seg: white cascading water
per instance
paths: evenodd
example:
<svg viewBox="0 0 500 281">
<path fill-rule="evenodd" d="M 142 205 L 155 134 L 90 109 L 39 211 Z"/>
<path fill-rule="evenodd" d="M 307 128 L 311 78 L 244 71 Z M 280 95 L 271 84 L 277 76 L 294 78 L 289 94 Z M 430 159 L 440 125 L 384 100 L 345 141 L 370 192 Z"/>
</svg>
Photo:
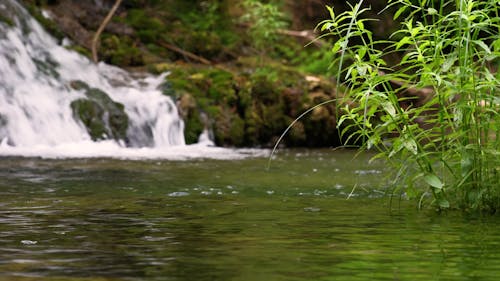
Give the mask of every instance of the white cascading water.
<svg viewBox="0 0 500 281">
<path fill-rule="evenodd" d="M 0 4 L 0 15 L 4 12 L 9 14 L 13 22 L 9 23 L 0 21 L 0 155 L 6 156 L 67 157 L 108 157 L 131 158 L 179 158 L 206 157 L 231 158 L 242 153 L 206 146 L 211 143 L 185 146 L 183 131 L 183 123 L 172 100 L 161 93 L 158 87 L 165 79 L 166 74 L 158 76 L 143 75 L 138 78 L 123 70 L 103 63 L 95 64 L 84 57 L 61 46 L 14 0 L 3 0 Z M 123 104 L 129 119 L 127 135 L 133 141 L 127 148 L 123 142 L 112 140 L 92 141 L 84 125 L 75 118 L 70 105 L 72 101 L 85 97 L 83 90 L 76 90 L 69 86 L 75 80 L 83 81 L 90 87 L 99 89 L 107 93 L 113 101 Z"/>
</svg>

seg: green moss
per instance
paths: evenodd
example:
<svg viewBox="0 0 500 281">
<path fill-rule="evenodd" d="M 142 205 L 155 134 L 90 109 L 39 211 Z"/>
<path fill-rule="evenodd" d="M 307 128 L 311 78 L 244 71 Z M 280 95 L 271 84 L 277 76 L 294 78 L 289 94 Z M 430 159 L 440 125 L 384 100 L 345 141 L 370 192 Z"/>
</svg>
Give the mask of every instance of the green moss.
<svg viewBox="0 0 500 281">
<path fill-rule="evenodd" d="M 206 126 L 205 122 L 202 119 L 202 115 L 196 102 L 192 95 L 185 93 L 180 96 L 177 102 L 180 114 L 184 120 L 185 124 L 184 134 L 186 143 L 189 144 L 196 143 L 200 134 L 202 133 Z"/>
<path fill-rule="evenodd" d="M 242 146 L 245 142 L 244 136 L 245 130 L 244 132 L 245 123 L 241 117 L 229 108 L 223 106 L 219 115 L 215 118 L 215 122 L 214 131 L 215 142 L 220 145 L 231 146 Z"/>
<path fill-rule="evenodd" d="M 15 24 L 13 20 L 5 15 L 1 14 L 0 15 L 0 22 L 2 22 L 6 24 L 11 27 L 15 26 Z"/>
<path fill-rule="evenodd" d="M 85 99 L 79 99 L 71 102 L 71 107 L 74 113 L 75 117 L 79 119 L 85 126 L 92 140 L 98 140 L 105 139 L 107 132 L 105 123 L 103 119 L 104 110 L 96 101 Z"/>
<path fill-rule="evenodd" d="M 37 21 L 39 23 L 52 35 L 60 41 L 65 37 L 64 33 L 60 30 L 56 23 L 51 20 L 44 17 L 38 8 L 34 5 L 30 4 L 31 5 L 27 5 L 27 9 L 29 12 Z"/>
<path fill-rule="evenodd" d="M 262 68 L 255 69 L 251 61 L 234 70 L 195 66 L 182 64 L 167 64 L 157 65 L 156 69 L 163 71 L 168 70 L 172 72 L 167 78 L 168 86 L 164 92 L 175 99 L 180 100 L 187 92 L 195 102 L 196 109 L 190 111 L 193 115 L 182 115 L 186 125 L 186 139 L 194 141 L 202 129 L 202 125 L 208 125 L 201 121 L 199 115 L 205 113 L 212 122 L 216 145 L 244 146 L 272 146 L 285 129 L 297 116 L 310 107 L 326 99 L 330 99 L 333 92 L 331 84 L 315 77 L 313 82 L 306 81 L 305 75 L 298 71 L 275 63 Z M 328 108 L 325 115 L 307 116 L 296 125 L 284 139 L 284 144 L 289 145 L 328 145 L 334 142 L 332 136 L 336 136 L 335 124 L 330 122 L 335 115 L 335 111 Z M 307 134 L 315 126 L 319 126 L 328 132 Z M 315 93 L 309 97 L 308 92 Z M 323 133 L 323 137 L 318 136 Z"/>
<path fill-rule="evenodd" d="M 71 87 L 85 90 L 86 99 L 79 99 L 72 102 L 71 107 L 73 110 L 75 118 L 79 119 L 86 127 L 89 134 L 93 140 L 98 140 L 112 138 L 116 140 L 126 140 L 126 134 L 128 126 L 128 117 L 125 112 L 123 104 L 115 102 L 104 92 L 95 88 L 88 88 L 88 85 L 80 81 L 73 81 Z"/>
<path fill-rule="evenodd" d="M 196 110 L 186 118 L 185 123 L 185 128 L 184 132 L 185 140 L 186 144 L 192 144 L 197 142 L 200 135 L 203 131 L 205 129 L 205 125 L 203 123 L 200 118 L 200 111 Z"/>
<path fill-rule="evenodd" d="M 104 34 L 101 41 L 101 46 L 100 50 L 103 60 L 109 63 L 120 66 L 140 66 L 144 65 L 144 61 L 142 53 L 139 49 L 134 41 L 130 37 L 126 36 L 120 36 L 114 35 Z"/>
<path fill-rule="evenodd" d="M 80 80 L 72 80 L 74 81 L 70 81 L 70 87 L 76 90 L 88 90 L 90 88 L 87 83 L 84 82 Z"/>
<path fill-rule="evenodd" d="M 66 49 L 74 51 L 86 57 L 91 57 L 91 52 L 87 48 L 77 45 L 70 45 L 72 46 L 67 46 L 65 47 Z"/>
<path fill-rule="evenodd" d="M 58 68 L 58 63 L 49 58 L 43 59 L 45 60 L 41 60 L 34 58 L 33 57 L 33 62 L 34 62 L 38 71 L 52 77 L 56 78 L 56 79 L 60 77 L 60 75 L 56 70 L 57 66 Z"/>
</svg>

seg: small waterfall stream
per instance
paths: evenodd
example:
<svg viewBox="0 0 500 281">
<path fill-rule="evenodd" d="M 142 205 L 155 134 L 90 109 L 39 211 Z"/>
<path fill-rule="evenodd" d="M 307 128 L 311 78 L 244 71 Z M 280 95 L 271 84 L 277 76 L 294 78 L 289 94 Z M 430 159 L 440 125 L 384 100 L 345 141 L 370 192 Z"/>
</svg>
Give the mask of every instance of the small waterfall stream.
<svg viewBox="0 0 500 281">
<path fill-rule="evenodd" d="M 0 155 L 8 156 L 12 155 L 46 157 L 109 157 L 142 158 L 210 157 L 210 150 L 214 152 L 214 157 L 224 157 L 216 148 L 209 148 L 210 141 L 205 141 L 201 144 L 185 146 L 183 133 L 183 122 L 179 117 L 175 103 L 158 89 L 167 74 L 157 76 L 132 74 L 118 68 L 101 63 L 96 65 L 86 58 L 59 45 L 28 13 L 21 5 L 13 0 L 5 0 L 0 3 Z M 89 112 L 95 113 L 98 117 L 89 116 Z"/>
<path fill-rule="evenodd" d="M 164 80 L 164 76 L 134 78 L 128 73 L 120 69 L 102 63 L 95 65 L 84 57 L 61 46 L 48 34 L 40 26 L 20 5 L 13 1 L 7 0 L 0 8 L 15 15 L 12 20 L 13 26 L 0 22 L 0 97 L 0 111 L 2 122 L 0 137 L 6 144 L 16 146 L 51 145 L 90 140 L 87 130 L 83 124 L 76 119 L 70 105 L 72 101 L 85 97 L 82 89 L 74 89 L 70 86 L 73 81 L 83 82 L 89 87 L 98 89 L 107 94 L 114 102 L 122 104 L 130 122 L 127 132 L 132 146 L 142 146 L 165 147 L 184 144 L 183 135 L 183 125 L 177 114 L 175 104 L 157 89 L 160 83 Z"/>
</svg>

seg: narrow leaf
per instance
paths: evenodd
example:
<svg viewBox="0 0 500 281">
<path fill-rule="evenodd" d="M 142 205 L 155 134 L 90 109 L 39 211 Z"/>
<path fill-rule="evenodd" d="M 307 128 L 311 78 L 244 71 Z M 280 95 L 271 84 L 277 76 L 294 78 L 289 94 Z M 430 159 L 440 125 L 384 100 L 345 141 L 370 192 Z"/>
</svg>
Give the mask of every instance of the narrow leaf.
<svg viewBox="0 0 500 281">
<path fill-rule="evenodd" d="M 400 7 L 394 15 L 393 19 L 395 20 L 406 10 L 407 6 L 403 6 L 401 7 Z"/>
<path fill-rule="evenodd" d="M 441 67 L 443 72 L 447 72 L 454 64 L 457 58 L 456 56 L 449 56 L 444 62 Z"/>
<path fill-rule="evenodd" d="M 326 7 L 329 12 L 331 19 L 334 20 L 335 18 L 335 14 L 332 6 L 330 6 L 326 5 Z"/>
<path fill-rule="evenodd" d="M 486 51 L 486 53 L 490 54 L 491 52 L 490 48 L 482 41 L 480 40 L 475 40 L 474 43 L 476 44 L 484 50 Z"/>
</svg>

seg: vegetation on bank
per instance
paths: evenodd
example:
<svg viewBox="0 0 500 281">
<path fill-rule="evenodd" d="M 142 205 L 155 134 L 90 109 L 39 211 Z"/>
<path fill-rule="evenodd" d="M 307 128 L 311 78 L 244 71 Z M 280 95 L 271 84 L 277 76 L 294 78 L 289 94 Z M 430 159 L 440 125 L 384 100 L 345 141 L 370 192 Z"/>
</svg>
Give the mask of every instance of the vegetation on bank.
<svg viewBox="0 0 500 281">
<path fill-rule="evenodd" d="M 376 158 L 382 158 L 395 168 L 394 193 L 416 198 L 420 207 L 429 201 L 440 209 L 457 208 L 468 210 L 482 210 L 495 212 L 500 206 L 500 75 L 497 71 L 500 60 L 500 19 L 498 2 L 489 0 L 426 1 L 390 0 L 389 6 L 398 9 L 394 16 L 403 18 L 401 26 L 388 40 L 373 40 L 372 32 L 364 26 L 373 19 L 363 17 L 367 10 L 360 1 L 345 12 L 336 14 L 333 8 L 328 7 L 331 19 L 321 22 L 319 27 L 330 35 L 338 38 L 332 48 L 339 71 L 339 81 L 346 85 L 345 98 L 349 103 L 345 103 L 339 125 L 348 122 L 343 131 L 347 138 L 362 142 L 365 149 L 374 149 L 380 152 Z M 387 64 L 385 57 L 389 54 L 399 54 L 400 62 L 395 65 Z M 406 96 L 407 92 L 418 92 L 426 97 L 425 102 L 420 103 L 417 98 Z"/>
</svg>

